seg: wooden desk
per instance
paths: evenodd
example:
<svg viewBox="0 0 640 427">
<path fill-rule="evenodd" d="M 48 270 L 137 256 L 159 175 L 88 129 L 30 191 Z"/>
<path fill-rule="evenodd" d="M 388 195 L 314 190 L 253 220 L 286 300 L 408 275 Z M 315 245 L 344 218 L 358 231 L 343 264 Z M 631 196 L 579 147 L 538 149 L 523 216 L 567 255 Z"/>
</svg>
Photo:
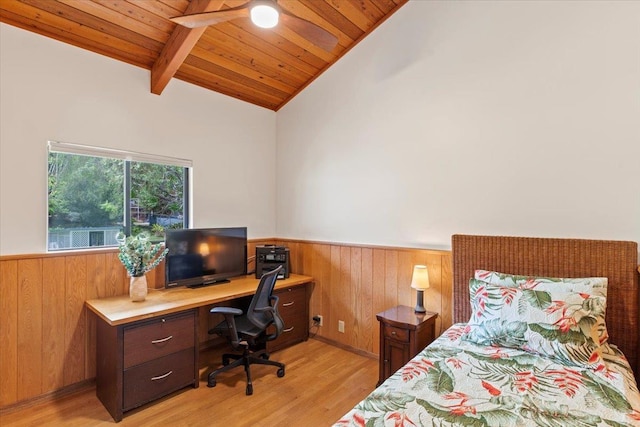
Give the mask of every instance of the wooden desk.
<svg viewBox="0 0 640 427">
<path fill-rule="evenodd" d="M 191 289 L 182 287 L 170 289 L 151 290 L 144 302 L 133 302 L 126 296 L 88 300 L 85 305 L 98 316 L 97 337 L 96 394 L 115 421 L 120 421 L 125 412 L 157 399 L 186 386 L 199 387 L 198 368 L 198 308 L 253 295 L 256 291 L 259 280 L 252 276 L 244 276 L 223 284 Z M 289 278 L 276 281 L 274 293 L 280 297 L 279 310 L 285 324 L 285 331 L 269 350 L 281 348 L 308 338 L 309 311 L 309 284 L 313 281 L 312 277 L 291 274 Z"/>
</svg>

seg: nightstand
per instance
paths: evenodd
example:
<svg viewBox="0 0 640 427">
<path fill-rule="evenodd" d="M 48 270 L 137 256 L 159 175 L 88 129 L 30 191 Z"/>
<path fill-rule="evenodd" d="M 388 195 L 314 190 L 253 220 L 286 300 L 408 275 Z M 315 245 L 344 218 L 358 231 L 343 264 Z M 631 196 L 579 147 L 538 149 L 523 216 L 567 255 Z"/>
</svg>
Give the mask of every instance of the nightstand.
<svg viewBox="0 0 640 427">
<path fill-rule="evenodd" d="M 414 308 L 405 306 L 398 306 L 377 314 L 376 318 L 380 323 L 380 340 L 379 377 L 378 386 L 410 360 L 425 347 L 435 339 L 435 321 L 438 315 L 430 312 L 420 314 L 414 312 Z"/>
</svg>

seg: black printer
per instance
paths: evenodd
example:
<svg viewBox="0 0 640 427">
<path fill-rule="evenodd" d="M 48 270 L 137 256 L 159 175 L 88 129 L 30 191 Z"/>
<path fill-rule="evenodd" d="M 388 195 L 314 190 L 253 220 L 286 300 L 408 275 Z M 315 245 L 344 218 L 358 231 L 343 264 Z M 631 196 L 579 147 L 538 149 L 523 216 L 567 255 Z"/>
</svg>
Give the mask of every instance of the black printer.
<svg viewBox="0 0 640 427">
<path fill-rule="evenodd" d="M 256 248 L 255 263 L 256 261 L 255 277 L 260 278 L 265 273 L 282 266 L 284 267 L 278 274 L 277 279 L 284 279 L 290 277 L 290 265 L 289 248 L 283 246 L 269 245 L 258 245 Z"/>
</svg>

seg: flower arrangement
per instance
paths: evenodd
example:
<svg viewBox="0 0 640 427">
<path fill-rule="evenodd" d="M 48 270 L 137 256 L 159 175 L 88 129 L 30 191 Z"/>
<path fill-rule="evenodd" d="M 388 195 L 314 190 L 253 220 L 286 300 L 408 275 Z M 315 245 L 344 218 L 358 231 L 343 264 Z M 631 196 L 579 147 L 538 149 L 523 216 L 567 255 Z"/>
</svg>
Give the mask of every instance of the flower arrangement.
<svg viewBox="0 0 640 427">
<path fill-rule="evenodd" d="M 140 277 L 157 266 L 164 258 L 168 252 L 168 249 L 163 249 L 163 245 L 150 243 L 148 234 L 143 233 L 133 236 L 125 236 L 122 232 L 116 238 L 119 244 L 119 252 L 118 257 L 121 262 L 131 277 Z"/>
</svg>

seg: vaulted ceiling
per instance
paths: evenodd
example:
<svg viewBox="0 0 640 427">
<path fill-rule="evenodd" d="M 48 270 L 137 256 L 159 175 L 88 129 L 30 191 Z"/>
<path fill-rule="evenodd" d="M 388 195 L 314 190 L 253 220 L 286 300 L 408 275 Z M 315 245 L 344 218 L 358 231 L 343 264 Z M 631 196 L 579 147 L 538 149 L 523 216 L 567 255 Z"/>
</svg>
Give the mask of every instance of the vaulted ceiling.
<svg viewBox="0 0 640 427">
<path fill-rule="evenodd" d="M 330 51 L 312 43 L 300 29 L 283 21 L 273 29 L 262 29 L 254 26 L 248 18 L 239 18 L 209 26 L 191 29 L 172 22 L 170 18 L 186 14 L 230 9 L 248 4 L 245 0 L 0 0 L 0 21 L 140 67 L 150 70 L 150 91 L 160 95 L 173 77 L 244 101 L 277 111 L 409 0 L 278 0 L 277 4 L 284 12 L 311 22 L 337 37 L 337 44 Z"/>
</svg>

